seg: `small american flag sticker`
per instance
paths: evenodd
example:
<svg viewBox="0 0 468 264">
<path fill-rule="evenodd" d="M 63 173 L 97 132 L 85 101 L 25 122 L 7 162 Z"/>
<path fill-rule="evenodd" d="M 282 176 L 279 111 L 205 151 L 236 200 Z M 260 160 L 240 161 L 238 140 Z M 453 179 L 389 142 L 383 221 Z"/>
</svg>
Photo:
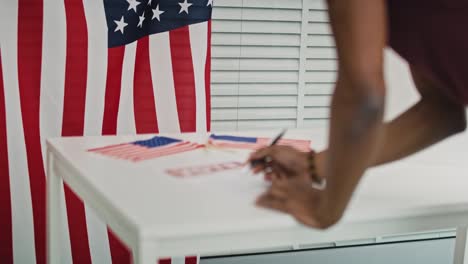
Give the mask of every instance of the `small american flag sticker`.
<svg viewBox="0 0 468 264">
<path fill-rule="evenodd" d="M 268 146 L 272 140 L 270 138 L 244 137 L 225 135 L 218 135 L 212 134 L 208 140 L 208 144 L 213 146 L 229 148 L 242 149 L 256 150 L 260 148 Z M 310 146 L 311 142 L 310 140 L 288 139 L 282 139 L 276 144 L 279 145 L 290 146 L 295 148 L 300 151 L 307 152 L 311 150 Z"/>
<path fill-rule="evenodd" d="M 200 148 L 204 147 L 204 145 L 187 141 L 166 137 L 156 136 L 147 140 L 143 140 L 126 143 L 107 146 L 98 148 L 90 149 L 87 151 L 118 159 L 127 160 L 134 162 L 139 162 L 147 160 L 194 150 Z"/>
</svg>

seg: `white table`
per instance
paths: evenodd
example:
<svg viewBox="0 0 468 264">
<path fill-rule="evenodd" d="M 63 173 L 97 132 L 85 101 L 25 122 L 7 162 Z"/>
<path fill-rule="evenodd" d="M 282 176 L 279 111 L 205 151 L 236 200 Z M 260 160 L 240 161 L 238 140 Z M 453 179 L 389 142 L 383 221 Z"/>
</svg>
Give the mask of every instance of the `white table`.
<svg viewBox="0 0 468 264">
<path fill-rule="evenodd" d="M 261 179 L 231 172 L 187 179 L 177 179 L 164 173 L 165 169 L 184 165 L 209 164 L 224 160 L 243 160 L 247 152 L 218 152 L 207 150 L 198 150 L 136 164 L 115 160 L 85 151 L 91 148 L 151 137 L 150 136 L 126 136 L 59 138 L 47 140 L 48 201 L 48 263 L 61 263 L 60 248 L 60 225 L 62 215 L 59 196 L 63 180 L 113 229 L 118 236 L 133 252 L 135 263 L 153 263 L 159 257 L 196 254 L 211 255 L 307 248 L 324 243 L 363 240 L 379 241 L 383 238 L 423 232 L 440 232 L 457 230 L 454 264 L 467 264 L 468 189 L 468 137 L 464 135 L 409 159 L 369 171 L 361 183 L 342 221 L 334 227 L 325 231 L 314 230 L 302 226 L 286 215 L 255 207 L 253 201 L 267 187 Z M 304 130 L 288 131 L 287 138 L 312 138 L 314 147 L 323 148 L 326 140 L 324 131 L 312 133 Z M 203 142 L 207 135 L 181 134 L 170 136 Z M 274 136 L 278 131 L 249 132 L 245 135 Z"/>
</svg>

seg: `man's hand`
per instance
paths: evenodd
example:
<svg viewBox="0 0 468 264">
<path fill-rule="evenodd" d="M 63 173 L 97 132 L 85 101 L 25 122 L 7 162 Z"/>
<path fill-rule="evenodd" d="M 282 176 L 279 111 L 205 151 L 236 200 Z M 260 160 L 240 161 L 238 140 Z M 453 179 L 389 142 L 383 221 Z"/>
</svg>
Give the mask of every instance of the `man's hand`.
<svg viewBox="0 0 468 264">
<path fill-rule="evenodd" d="M 293 177 L 301 175 L 286 175 L 282 169 L 276 163 L 276 169 L 273 169 L 272 176 L 272 185 L 268 190 L 257 199 L 257 205 L 266 208 L 280 211 L 292 215 L 300 222 L 308 226 L 321 229 L 327 228 L 336 223 L 341 216 L 342 211 L 335 213 L 332 205 L 327 197 L 325 192 L 313 188 L 311 180 L 307 177 Z"/>
<path fill-rule="evenodd" d="M 309 174 L 308 154 L 287 146 L 273 146 L 261 149 L 251 155 L 248 161 L 259 159 L 266 159 L 270 161 L 252 168 L 254 172 L 258 172 L 263 171 L 267 177 L 272 183 L 271 187 L 257 199 L 257 205 L 290 214 L 300 222 L 311 227 L 323 229 L 332 225 L 338 221 L 341 216 L 342 212 L 338 212 L 334 209 L 333 200 L 328 199 L 327 192 L 313 188 L 313 181 Z"/>
<path fill-rule="evenodd" d="M 268 160 L 272 162 L 262 163 L 252 168 L 253 172 L 257 173 L 261 171 L 264 171 L 268 179 L 271 179 L 273 171 L 280 172 L 287 177 L 298 177 L 309 178 L 308 171 L 308 165 L 307 153 L 301 152 L 291 147 L 287 146 L 278 146 L 277 145 L 263 148 L 251 154 L 248 160 L 248 162 L 259 159 Z"/>
</svg>

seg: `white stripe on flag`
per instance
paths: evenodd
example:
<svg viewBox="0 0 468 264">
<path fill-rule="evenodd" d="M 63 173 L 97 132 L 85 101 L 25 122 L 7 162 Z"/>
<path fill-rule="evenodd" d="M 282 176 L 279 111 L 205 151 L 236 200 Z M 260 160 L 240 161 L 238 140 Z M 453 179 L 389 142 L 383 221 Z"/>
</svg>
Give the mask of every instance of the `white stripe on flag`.
<svg viewBox="0 0 468 264">
<path fill-rule="evenodd" d="M 163 155 L 166 153 L 171 153 L 171 152 L 185 149 L 192 144 L 189 142 L 181 142 L 179 143 L 172 144 L 165 146 L 152 148 L 142 147 L 141 146 L 137 148 L 137 151 L 129 151 L 118 156 L 128 159 L 138 158 L 142 158 L 146 156 L 155 155 Z"/>
<path fill-rule="evenodd" d="M 120 145 L 114 148 L 114 147 L 107 148 L 96 152 L 107 155 L 118 156 L 123 155 L 129 151 L 135 150 L 135 148 L 142 148 L 141 146 L 137 146 L 133 144 L 127 143 L 129 144 L 121 145 Z"/>
<path fill-rule="evenodd" d="M 239 142 L 227 140 L 219 139 L 214 139 L 210 138 L 208 143 L 218 146 L 236 148 L 240 148 L 255 149 L 259 148 L 264 147 L 270 144 L 271 139 L 267 138 L 258 138 L 256 143 L 243 142 Z M 308 140 L 283 139 L 278 142 L 278 145 L 290 146 L 295 148 L 301 151 L 310 151 L 310 141 Z"/>
<path fill-rule="evenodd" d="M 108 49 L 107 40 L 107 24 L 103 1 L 84 0 L 83 3 L 87 22 L 88 36 L 88 57 L 87 88 L 85 110 L 84 131 L 84 135 L 101 135 L 105 101 L 106 78 L 107 66 L 107 53 Z M 93 263 L 111 264 L 112 262 L 106 224 L 98 217 L 94 210 L 85 204 L 86 221 L 91 258 Z"/>
<path fill-rule="evenodd" d="M 186 262 L 186 257 L 172 257 L 171 260 L 171 264 L 185 264 Z M 196 256 L 197 260 L 196 259 L 196 264 L 199 264 L 200 262 L 200 256 Z M 192 258 L 191 256 L 190 258 Z"/>
<path fill-rule="evenodd" d="M 96 152 L 101 152 L 112 151 L 119 150 L 123 148 L 127 148 L 129 145 L 128 143 L 124 143 L 122 144 L 114 145 L 103 147 L 96 148 L 90 149 L 87 151 Z"/>
<path fill-rule="evenodd" d="M 126 45 L 123 63 L 121 90 L 119 107 L 117 121 L 117 134 L 124 134 L 131 135 L 136 134 L 136 129 L 134 111 L 134 106 L 133 99 L 134 101 L 133 89 L 134 73 L 136 53 L 137 42 L 133 42 L 133 43 Z"/>
<path fill-rule="evenodd" d="M 238 143 L 222 141 L 210 141 L 210 145 L 211 144 L 215 146 L 229 148 L 249 149 L 253 150 L 256 149 L 260 148 L 265 145 L 263 145 L 248 143 Z"/>
<path fill-rule="evenodd" d="M 140 157 L 144 154 L 147 155 L 157 153 L 163 153 L 166 151 L 170 151 L 181 146 L 186 146 L 192 143 L 186 141 L 184 142 L 180 142 L 162 146 L 158 147 L 149 148 L 144 146 L 139 145 L 130 143 L 119 145 L 106 147 L 101 149 L 91 150 L 90 151 L 113 157 L 126 159 L 130 159 L 136 157 Z"/>
<path fill-rule="evenodd" d="M 32 206 L 28 169 L 21 112 L 19 88 L 18 75 L 17 47 L 18 17 L 18 4 L 17 0 L 9 0 L 7 4 L 1 4 L 4 11 L 1 24 L 5 27 L 3 31 L 0 45 L 2 50 L 2 62 L 4 85 L 7 131 L 7 138 L 9 163 L 10 185 L 12 209 L 13 243 L 13 255 L 14 263 L 35 263 L 36 261 L 34 242 L 34 236 Z"/>
<path fill-rule="evenodd" d="M 110 251 L 107 229 L 106 225 L 97 215 L 93 209 L 85 205 L 86 221 L 87 225 L 88 235 L 92 263 L 100 263 L 104 264 L 108 263 L 111 264 L 112 262 Z"/>
<path fill-rule="evenodd" d="M 122 155 L 127 156 L 134 154 L 138 154 L 144 152 L 157 151 L 161 151 L 166 149 L 170 149 L 176 146 L 182 145 L 190 143 L 191 142 L 186 141 L 185 142 L 181 142 L 173 143 L 161 146 L 150 148 L 143 146 L 131 143 L 126 144 L 121 146 L 122 145 L 118 145 L 114 147 L 108 148 L 106 148 L 100 151 L 98 151 L 99 153 L 111 155 L 118 156 Z"/>
<path fill-rule="evenodd" d="M 150 35 L 150 62 L 154 93 L 159 132 L 162 133 L 175 133 L 180 132 L 179 119 L 178 115 L 175 91 L 174 84 L 171 53 L 169 35 L 168 32 Z"/>
<path fill-rule="evenodd" d="M 87 83 L 87 88 L 85 109 L 84 134 L 96 136 L 101 135 L 104 111 L 106 84 L 107 62 L 107 32 L 108 32 L 103 1 L 85 0 L 83 2 L 87 22 L 88 36 L 88 60 Z"/>
<path fill-rule="evenodd" d="M 205 74 L 205 70 L 207 51 L 208 44 L 207 41 L 208 22 L 201 23 L 195 24 L 189 26 L 189 31 L 193 65 L 195 82 L 196 106 L 196 132 L 207 132 L 206 113 L 206 101 Z"/>
<path fill-rule="evenodd" d="M 142 161 L 159 157 L 166 156 L 179 153 L 197 149 L 199 147 L 197 144 L 191 143 L 193 144 L 188 144 L 181 146 L 179 146 L 173 149 L 160 153 L 154 153 L 142 155 L 138 157 L 132 158 L 131 160 L 135 162 Z"/>
<path fill-rule="evenodd" d="M 51 0 L 51 3 L 44 5 L 44 10 L 42 64 L 41 81 L 40 108 L 40 123 L 41 143 L 44 163 L 46 162 L 45 147 L 45 139 L 51 137 L 57 137 L 61 135 L 64 91 L 66 56 L 66 26 L 65 7 L 63 1 L 57 0 Z"/>
<path fill-rule="evenodd" d="M 41 82 L 40 115 L 40 121 L 41 147 L 43 155 L 43 162 L 47 162 L 45 151 L 45 139 L 51 137 L 57 137 L 61 136 L 62 127 L 64 95 L 65 72 L 66 58 L 66 24 L 65 7 L 63 1 L 57 0 L 52 0 L 55 2 L 44 5 L 44 11 L 42 63 Z M 60 203 L 62 207 L 61 214 L 62 221 L 61 226 L 62 232 L 61 255 L 63 263 L 72 263 L 71 248 L 64 191 L 62 186 L 60 197 Z"/>
<path fill-rule="evenodd" d="M 185 264 L 185 257 L 172 257 L 171 260 L 171 264 Z"/>
<path fill-rule="evenodd" d="M 126 144 L 122 144 L 100 148 L 88 150 L 89 151 L 116 158 L 121 159 L 136 161 L 134 162 L 150 159 L 179 153 L 196 149 L 202 146 L 201 145 L 187 141 L 175 143 L 159 147 L 150 148 L 143 146 L 137 145 L 130 143 Z"/>
</svg>

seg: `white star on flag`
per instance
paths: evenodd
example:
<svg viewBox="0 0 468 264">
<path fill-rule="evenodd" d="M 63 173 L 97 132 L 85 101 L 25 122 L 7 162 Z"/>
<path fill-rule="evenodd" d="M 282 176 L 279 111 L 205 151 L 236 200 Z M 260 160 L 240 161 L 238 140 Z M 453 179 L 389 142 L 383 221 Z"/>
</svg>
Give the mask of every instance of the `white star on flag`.
<svg viewBox="0 0 468 264">
<path fill-rule="evenodd" d="M 151 5 L 152 4 L 152 0 L 149 0 L 148 5 Z"/>
<path fill-rule="evenodd" d="M 127 1 L 129 5 L 128 10 L 129 10 L 133 9 L 136 13 L 137 11 L 137 6 L 141 3 L 136 0 L 127 0 Z"/>
<path fill-rule="evenodd" d="M 189 14 L 188 8 L 192 5 L 192 3 L 188 3 L 188 0 L 184 0 L 184 2 L 182 3 L 178 3 L 181 7 L 179 14 L 183 12 L 187 12 L 185 13 Z"/>
<path fill-rule="evenodd" d="M 137 26 L 138 27 L 142 28 L 143 24 L 143 22 L 145 19 L 144 13 L 140 16 L 139 17 L 139 22 Z"/>
<path fill-rule="evenodd" d="M 157 5 L 155 9 L 151 10 L 153 11 L 152 21 L 153 20 L 156 18 L 159 22 L 160 20 L 160 15 L 164 13 L 166 11 L 162 11 L 159 9 L 159 5 Z"/>
<path fill-rule="evenodd" d="M 124 21 L 124 16 L 122 16 L 120 21 L 114 20 L 114 21 L 117 25 L 117 26 L 114 32 L 121 31 L 122 34 L 124 34 L 124 28 L 129 24 Z"/>
<path fill-rule="evenodd" d="M 213 0 L 208 0 L 207 6 L 213 6 Z M 150 0 L 150 1 L 151 1 L 152 0 Z"/>
</svg>

